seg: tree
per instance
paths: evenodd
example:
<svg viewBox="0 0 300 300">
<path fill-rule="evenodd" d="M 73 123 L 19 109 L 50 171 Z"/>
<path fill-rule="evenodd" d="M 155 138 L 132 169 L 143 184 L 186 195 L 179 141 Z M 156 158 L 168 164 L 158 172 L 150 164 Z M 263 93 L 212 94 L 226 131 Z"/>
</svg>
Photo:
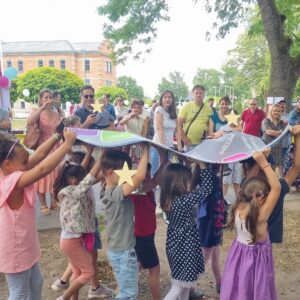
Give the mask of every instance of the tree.
<svg viewBox="0 0 300 300">
<path fill-rule="evenodd" d="M 127 93 L 123 88 L 111 86 L 106 86 L 101 88 L 96 91 L 96 97 L 97 99 L 101 99 L 101 97 L 105 94 L 110 94 L 111 97 L 110 98 L 111 104 L 117 96 L 122 96 L 124 99 L 128 99 L 128 97 Z"/>
<path fill-rule="evenodd" d="M 299 34 L 299 10 L 300 6 L 299 1 L 287 0 L 217 0 L 211 1 L 206 0 L 206 8 L 209 13 L 213 12 L 218 16 L 213 28 L 218 28 L 217 36 L 223 38 L 233 28 L 238 26 L 247 17 L 248 5 L 255 2 L 258 5 L 262 23 L 263 32 L 268 44 L 271 62 L 270 77 L 270 82 L 268 90 L 268 95 L 275 96 L 282 96 L 289 100 L 291 99 L 298 79 L 300 76 L 300 47 L 297 52 L 295 45 L 300 43 Z M 120 60 L 126 58 L 125 53 L 132 53 L 133 40 L 148 45 L 156 38 L 157 22 L 160 20 L 167 20 L 168 6 L 166 0 L 143 0 L 137 1 L 131 0 L 125 1 L 109 0 L 106 5 L 99 7 L 99 13 L 108 17 L 109 23 L 105 24 L 104 29 L 104 33 L 105 37 L 112 41 L 113 46 L 118 47 L 116 54 Z"/>
<path fill-rule="evenodd" d="M 62 102 L 71 101 L 78 102 L 80 99 L 80 90 L 83 85 L 83 81 L 76 75 L 66 70 L 61 70 L 51 67 L 41 67 L 32 70 L 22 75 L 17 77 L 12 88 L 12 93 L 13 101 L 23 97 L 22 93 L 24 89 L 28 89 L 30 91 L 30 95 L 27 99 L 33 103 L 38 97 L 39 91 L 45 88 L 58 91 L 61 93 Z"/>
<path fill-rule="evenodd" d="M 122 76 L 117 79 L 117 86 L 124 89 L 126 91 L 129 98 L 131 101 L 134 97 L 135 98 L 139 100 L 143 100 L 144 98 L 144 92 L 142 87 L 138 85 L 135 79 L 129 76 Z"/>
<path fill-rule="evenodd" d="M 207 92 L 206 93 L 207 95 L 212 97 L 217 95 L 217 92 L 220 86 L 221 82 L 222 74 L 220 71 L 213 69 L 208 69 L 198 68 L 196 74 L 193 79 L 193 83 L 194 85 L 199 84 L 203 85 L 205 88 Z"/>
<path fill-rule="evenodd" d="M 161 82 L 158 86 L 158 91 L 160 95 L 166 90 L 171 90 L 174 94 L 174 95 L 177 100 L 182 100 L 187 98 L 188 94 L 188 87 L 186 83 L 184 81 L 184 77 L 177 71 L 169 73 L 169 80 L 164 77 L 163 77 Z"/>
</svg>

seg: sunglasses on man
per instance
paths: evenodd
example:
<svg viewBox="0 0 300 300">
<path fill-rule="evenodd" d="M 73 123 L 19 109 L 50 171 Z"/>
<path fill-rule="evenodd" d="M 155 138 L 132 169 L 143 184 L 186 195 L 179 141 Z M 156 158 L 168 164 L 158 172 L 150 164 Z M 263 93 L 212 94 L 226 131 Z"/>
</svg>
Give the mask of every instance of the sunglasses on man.
<svg viewBox="0 0 300 300">
<path fill-rule="evenodd" d="M 84 95 L 82 96 L 86 99 L 91 98 L 89 99 L 94 99 L 94 95 Z"/>
</svg>

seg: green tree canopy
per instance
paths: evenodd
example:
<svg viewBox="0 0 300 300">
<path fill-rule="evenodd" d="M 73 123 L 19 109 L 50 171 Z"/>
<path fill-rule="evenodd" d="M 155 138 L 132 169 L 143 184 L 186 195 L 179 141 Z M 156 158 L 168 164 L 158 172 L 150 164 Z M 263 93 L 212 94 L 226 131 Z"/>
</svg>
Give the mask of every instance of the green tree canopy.
<svg viewBox="0 0 300 300">
<path fill-rule="evenodd" d="M 257 4 L 263 32 L 268 44 L 271 65 L 270 72 L 270 78 L 268 90 L 268 95 L 273 96 L 284 96 L 288 101 L 291 99 L 300 75 L 300 50 L 297 46 L 300 40 L 299 14 L 300 8 L 300 1 L 289 0 L 206 0 L 206 9 L 208 13 L 212 12 L 216 15 L 216 19 L 213 25 L 217 30 L 217 36 L 223 38 L 231 29 L 236 27 L 243 21 L 247 19 L 249 7 L 251 3 Z M 155 38 L 157 33 L 157 23 L 161 20 L 168 20 L 168 7 L 167 0 L 130 0 L 124 1 L 112 0 L 108 0 L 106 5 L 99 7 L 99 13 L 107 17 L 108 21 L 104 27 L 104 36 L 111 41 L 114 47 L 117 61 L 122 61 L 133 52 L 133 43 L 138 42 L 146 45 L 148 53 L 151 48 L 149 45 Z M 139 53 L 133 53 L 137 58 L 141 55 L 140 51 Z M 194 0 L 194 2 L 201 2 L 198 0 Z"/>
<path fill-rule="evenodd" d="M 159 94 L 161 94 L 166 90 L 171 90 L 174 94 L 175 98 L 178 100 L 186 99 L 188 95 L 188 87 L 184 80 L 184 77 L 180 72 L 176 71 L 175 72 L 171 72 L 169 75 L 169 79 L 166 79 L 164 76 L 158 86 L 158 90 Z"/>
<path fill-rule="evenodd" d="M 128 99 L 128 97 L 127 93 L 123 88 L 111 86 L 106 86 L 101 88 L 96 91 L 96 98 L 99 99 L 105 94 L 110 94 L 111 97 L 110 98 L 111 103 L 113 103 L 113 102 L 117 96 L 121 96 L 125 99 Z"/>
<path fill-rule="evenodd" d="M 129 76 L 122 76 L 117 79 L 117 86 L 124 89 L 126 91 L 129 98 L 131 101 L 134 97 L 135 98 L 139 100 L 143 100 L 144 98 L 144 92 L 143 87 L 139 86 L 134 78 L 133 78 Z"/>
<path fill-rule="evenodd" d="M 193 79 L 193 85 L 200 84 L 204 86 L 206 90 L 206 94 L 209 96 L 216 96 L 220 86 L 222 77 L 222 73 L 219 71 L 214 69 L 210 69 L 198 68 L 196 74 Z"/>
<path fill-rule="evenodd" d="M 28 89 L 30 93 L 28 100 L 32 102 L 36 100 L 40 91 L 45 88 L 58 91 L 61 93 L 62 102 L 70 101 L 79 102 L 80 98 L 80 90 L 83 85 L 83 81 L 76 75 L 66 70 L 61 70 L 51 67 L 41 67 L 32 70 L 22 75 L 17 77 L 12 88 L 12 98 L 14 102 L 18 98 L 24 98 L 22 93 L 24 89 Z"/>
</svg>

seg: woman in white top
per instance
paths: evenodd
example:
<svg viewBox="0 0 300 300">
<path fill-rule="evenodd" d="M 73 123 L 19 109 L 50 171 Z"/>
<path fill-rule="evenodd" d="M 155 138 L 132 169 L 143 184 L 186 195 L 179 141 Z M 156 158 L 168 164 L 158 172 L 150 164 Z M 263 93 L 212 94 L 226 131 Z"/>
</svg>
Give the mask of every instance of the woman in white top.
<svg viewBox="0 0 300 300">
<path fill-rule="evenodd" d="M 167 90 L 162 93 L 159 102 L 159 106 L 155 108 L 154 115 L 154 135 L 153 140 L 161 144 L 171 148 L 174 144 L 174 135 L 176 132 L 176 137 L 178 141 L 178 136 L 179 132 L 177 124 L 176 103 L 174 95 L 172 91 Z M 152 147 L 151 153 L 152 177 L 156 172 L 159 165 L 159 155 L 157 151 Z M 177 145 L 179 151 L 183 150 L 182 149 L 181 145 Z"/>
</svg>

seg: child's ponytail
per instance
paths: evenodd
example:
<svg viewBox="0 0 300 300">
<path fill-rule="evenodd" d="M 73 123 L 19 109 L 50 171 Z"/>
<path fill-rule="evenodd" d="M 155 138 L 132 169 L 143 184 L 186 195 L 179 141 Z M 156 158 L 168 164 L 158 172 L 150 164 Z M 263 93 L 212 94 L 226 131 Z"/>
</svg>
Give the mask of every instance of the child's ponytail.
<svg viewBox="0 0 300 300">
<path fill-rule="evenodd" d="M 256 241 L 256 231 L 258 218 L 259 214 L 259 210 L 260 206 L 258 204 L 257 200 L 260 198 L 265 198 L 269 194 L 270 190 L 270 186 L 268 182 L 264 179 L 259 177 L 255 177 L 249 179 L 243 184 L 235 202 L 232 206 L 231 210 L 230 219 L 228 223 L 228 227 L 232 230 L 234 227 L 236 210 L 240 203 L 249 203 L 249 212 L 246 218 L 246 223 L 245 221 L 246 229 L 248 230 L 252 237 L 251 243 L 254 244 Z"/>
<path fill-rule="evenodd" d="M 53 191 L 55 199 L 58 199 L 58 193 L 65 187 L 69 185 L 69 184 L 68 180 L 72 177 L 74 177 L 78 179 L 78 181 L 80 181 L 84 178 L 86 174 L 86 170 L 80 165 L 79 164 L 66 161 L 62 167 L 59 171 L 59 173 L 53 185 Z"/>
</svg>

